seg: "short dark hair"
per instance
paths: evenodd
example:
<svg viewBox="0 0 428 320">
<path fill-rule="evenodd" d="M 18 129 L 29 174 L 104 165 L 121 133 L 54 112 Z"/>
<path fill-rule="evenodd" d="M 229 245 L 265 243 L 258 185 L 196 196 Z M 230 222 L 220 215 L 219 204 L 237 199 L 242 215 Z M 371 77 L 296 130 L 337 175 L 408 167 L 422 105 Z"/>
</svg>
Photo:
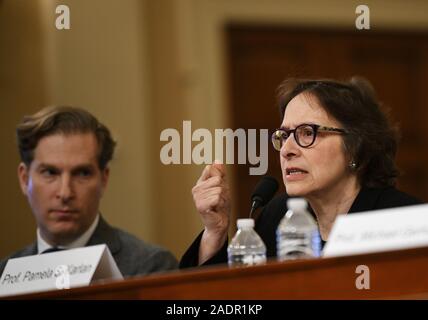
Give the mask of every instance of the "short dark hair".
<svg viewBox="0 0 428 320">
<path fill-rule="evenodd" d="M 113 156 L 116 143 L 113 139 L 108 128 L 97 120 L 97 118 L 87 111 L 80 108 L 68 106 L 54 106 L 44 108 L 33 115 L 25 116 L 21 122 L 17 127 L 16 132 L 19 152 L 22 161 L 29 167 L 34 159 L 34 151 L 39 141 L 44 137 L 59 133 L 64 134 L 87 133 L 93 133 L 97 139 L 98 145 L 98 165 L 100 169 L 104 169 Z"/>
<path fill-rule="evenodd" d="M 381 108 L 381 104 L 377 99 L 373 88 L 369 81 L 360 77 L 353 77 L 348 81 L 339 81 L 328 79 L 315 80 L 291 78 L 286 80 L 279 86 L 277 92 L 281 116 L 283 119 L 288 103 L 297 95 L 304 93 L 316 98 L 325 111 L 339 121 L 348 133 L 344 135 L 344 141 L 345 149 L 356 164 L 355 170 L 360 184 L 370 187 L 394 186 L 399 173 L 394 162 L 398 144 L 398 128 L 392 125 L 386 112 Z"/>
</svg>

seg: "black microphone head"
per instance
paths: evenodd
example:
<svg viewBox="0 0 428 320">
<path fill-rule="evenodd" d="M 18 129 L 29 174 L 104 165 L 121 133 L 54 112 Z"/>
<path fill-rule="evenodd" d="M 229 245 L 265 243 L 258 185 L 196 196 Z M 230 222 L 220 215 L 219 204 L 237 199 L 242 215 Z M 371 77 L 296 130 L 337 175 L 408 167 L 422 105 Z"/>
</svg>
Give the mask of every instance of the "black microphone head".
<svg viewBox="0 0 428 320">
<path fill-rule="evenodd" d="M 264 176 L 258 183 L 256 186 L 254 191 L 251 197 L 252 202 L 257 201 L 258 203 L 257 207 L 263 206 L 267 204 L 273 197 L 278 189 L 279 185 L 275 178 L 268 176 Z"/>
</svg>

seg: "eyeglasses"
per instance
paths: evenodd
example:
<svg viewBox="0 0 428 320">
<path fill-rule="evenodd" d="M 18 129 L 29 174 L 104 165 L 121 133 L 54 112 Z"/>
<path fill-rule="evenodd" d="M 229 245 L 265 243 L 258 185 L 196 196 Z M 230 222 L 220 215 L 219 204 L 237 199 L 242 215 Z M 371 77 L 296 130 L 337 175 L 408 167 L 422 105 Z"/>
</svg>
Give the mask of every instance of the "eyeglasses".
<svg viewBox="0 0 428 320">
<path fill-rule="evenodd" d="M 275 130 L 272 135 L 271 138 L 272 143 L 275 150 L 280 151 L 282 146 L 289 136 L 293 133 L 295 141 L 300 147 L 307 148 L 311 146 L 315 141 L 318 132 L 322 131 L 324 132 L 328 132 L 345 134 L 347 130 L 337 128 L 322 126 L 315 124 L 302 124 L 293 129 L 288 129 L 280 128 Z"/>
</svg>

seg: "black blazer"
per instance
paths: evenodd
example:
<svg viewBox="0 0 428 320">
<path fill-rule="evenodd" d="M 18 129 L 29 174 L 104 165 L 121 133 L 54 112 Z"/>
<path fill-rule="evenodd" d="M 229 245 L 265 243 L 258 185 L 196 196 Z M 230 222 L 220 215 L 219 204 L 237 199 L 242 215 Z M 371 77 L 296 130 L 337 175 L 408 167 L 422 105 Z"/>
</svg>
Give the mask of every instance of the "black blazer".
<svg viewBox="0 0 428 320">
<path fill-rule="evenodd" d="M 373 188 L 363 187 L 360 191 L 353 203 L 348 214 L 352 213 L 381 209 L 412 205 L 421 204 L 421 201 L 392 187 L 382 188 Z M 255 229 L 266 245 L 267 253 L 267 258 L 276 256 L 276 230 L 287 209 L 287 204 L 288 194 L 281 194 L 268 203 L 262 211 L 256 221 Z M 183 256 L 180 262 L 180 268 L 192 267 L 198 265 L 198 257 L 200 241 L 202 236 L 201 232 Z M 227 262 L 227 240 L 218 253 L 203 264 L 208 265 Z"/>
</svg>

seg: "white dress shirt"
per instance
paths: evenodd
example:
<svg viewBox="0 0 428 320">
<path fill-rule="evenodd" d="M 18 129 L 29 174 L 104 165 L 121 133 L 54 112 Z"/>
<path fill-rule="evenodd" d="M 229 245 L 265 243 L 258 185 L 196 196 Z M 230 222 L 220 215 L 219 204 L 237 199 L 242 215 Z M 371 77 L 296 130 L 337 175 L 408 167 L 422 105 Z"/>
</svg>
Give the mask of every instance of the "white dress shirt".
<svg viewBox="0 0 428 320">
<path fill-rule="evenodd" d="M 69 249 L 81 247 L 84 247 L 88 242 L 94 232 L 96 227 L 97 227 L 99 219 L 99 214 L 97 214 L 97 215 L 90 227 L 79 237 L 70 243 L 64 246 L 56 246 L 57 248 L 62 249 Z M 39 254 L 50 248 L 55 247 L 45 241 L 41 235 L 39 228 L 37 228 L 37 240 L 38 254 Z"/>
</svg>

